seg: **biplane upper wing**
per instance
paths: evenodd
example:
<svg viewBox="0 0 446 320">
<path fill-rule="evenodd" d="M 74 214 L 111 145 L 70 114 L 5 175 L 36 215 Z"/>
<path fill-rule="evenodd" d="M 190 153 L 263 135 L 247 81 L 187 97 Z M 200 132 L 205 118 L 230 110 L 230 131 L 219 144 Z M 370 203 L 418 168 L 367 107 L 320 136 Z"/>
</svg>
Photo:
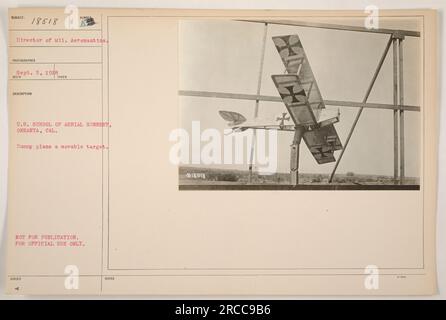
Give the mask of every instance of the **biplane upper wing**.
<svg viewBox="0 0 446 320">
<path fill-rule="evenodd" d="M 278 52 L 284 64 L 288 74 L 296 74 L 299 78 L 300 84 L 305 93 L 309 104 L 315 116 L 316 120 L 319 119 L 320 110 L 325 108 L 323 100 L 318 86 L 316 82 L 311 68 L 305 52 L 300 39 L 298 35 L 288 35 L 286 36 L 277 36 L 272 38 Z"/>
<path fill-rule="evenodd" d="M 335 161 L 334 154 L 333 156 L 334 151 L 342 149 L 342 145 L 333 124 L 331 124 L 326 126 L 320 127 L 315 130 L 307 131 L 303 134 L 303 138 L 306 144 L 313 156 L 319 164 L 322 164 Z"/>
<path fill-rule="evenodd" d="M 285 74 L 283 75 L 272 75 L 272 79 L 287 109 L 296 125 L 304 125 L 313 126 L 317 124 L 317 120 L 311 108 L 304 90 L 297 75 L 291 74 Z"/>
</svg>

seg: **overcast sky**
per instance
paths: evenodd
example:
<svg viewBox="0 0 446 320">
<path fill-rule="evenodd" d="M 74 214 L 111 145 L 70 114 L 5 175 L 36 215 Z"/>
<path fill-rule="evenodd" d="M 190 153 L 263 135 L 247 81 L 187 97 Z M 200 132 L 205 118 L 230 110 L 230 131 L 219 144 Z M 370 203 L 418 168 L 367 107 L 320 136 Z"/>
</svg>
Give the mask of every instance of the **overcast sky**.
<svg viewBox="0 0 446 320">
<path fill-rule="evenodd" d="M 256 94 L 264 26 L 260 24 L 222 20 L 193 20 L 180 22 L 179 62 L 180 66 L 180 90 L 214 91 L 252 94 Z M 262 83 L 261 94 L 279 96 L 271 78 L 271 74 L 283 74 L 284 67 L 271 39 L 272 36 L 298 34 L 305 50 L 323 98 L 329 100 L 362 101 L 374 72 L 388 40 L 389 35 L 288 26 L 269 25 L 268 29 Z M 338 169 L 339 174 L 351 171 L 356 173 L 393 175 L 393 110 L 364 109 L 362 115 Z M 218 110 L 227 110 L 239 112 L 249 119 L 253 117 L 255 101 L 193 97 L 180 97 L 181 126 L 189 131 L 193 120 L 200 120 L 202 129 L 213 128 L 223 131 L 227 126 L 218 114 Z M 421 49 L 420 38 L 407 37 L 404 41 L 404 104 L 421 105 Z M 405 112 L 406 176 L 419 176 L 421 116 L 420 112 Z M 387 57 L 368 102 L 393 103 L 392 48 Z M 303 142 L 301 150 L 300 173 L 331 173 L 334 163 L 318 165 Z M 293 133 L 279 132 L 278 172 L 289 172 L 290 145 Z M 341 119 L 335 126 L 343 145 L 359 108 L 340 107 Z M 380 27 L 413 30 L 420 30 L 418 20 L 380 20 Z M 282 103 L 260 102 L 259 116 L 273 119 L 286 109 Z M 348 25 L 363 25 L 362 20 L 337 20 L 324 21 Z M 234 165 L 230 168 L 247 169 L 247 166 Z M 340 151 L 335 151 L 335 158 L 339 157 Z"/>
</svg>

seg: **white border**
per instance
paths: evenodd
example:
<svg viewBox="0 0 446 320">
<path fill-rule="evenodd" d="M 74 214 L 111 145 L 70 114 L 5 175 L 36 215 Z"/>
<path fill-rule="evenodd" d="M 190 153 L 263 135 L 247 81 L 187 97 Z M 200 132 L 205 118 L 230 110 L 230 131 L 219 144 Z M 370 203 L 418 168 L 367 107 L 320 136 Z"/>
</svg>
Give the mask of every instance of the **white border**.
<svg viewBox="0 0 446 320">
<path fill-rule="evenodd" d="M 340 0 L 336 1 L 324 0 L 312 0 L 311 2 L 303 0 L 259 0 L 255 1 L 245 0 L 215 0 L 211 2 L 206 2 L 198 0 L 166 0 L 162 1 L 138 0 L 123 1 L 117 0 L 84 0 L 76 1 L 58 0 L 3 0 L 0 4 L 0 125 L 0 299 L 34 299 L 34 297 L 5 296 L 5 292 L 6 238 L 7 162 L 8 154 L 8 122 L 6 101 L 7 93 L 7 41 L 8 7 L 39 7 L 62 6 L 73 4 L 80 7 L 129 8 L 180 8 L 203 9 L 302 9 L 325 10 L 362 10 L 369 5 L 374 5 L 381 9 L 423 9 L 430 8 L 439 10 L 439 42 L 438 63 L 440 67 L 439 78 L 440 126 L 439 164 L 446 163 L 446 115 L 443 104 L 442 92 L 446 92 L 446 83 L 442 80 L 446 72 L 446 67 L 442 62 L 446 44 L 443 14 L 446 10 L 446 0 L 395 0 L 391 1 L 379 0 L 370 1 L 358 0 Z M 321 296 L 317 298 L 356 299 L 446 299 L 446 232 L 444 227 L 446 223 L 446 198 L 439 196 L 437 210 L 437 252 L 438 294 L 432 297 L 405 297 L 401 296 L 383 297 L 327 297 Z M 446 190 L 446 170 L 439 166 L 438 173 L 438 195 L 445 194 Z M 63 299 L 76 299 L 86 298 L 90 296 L 64 296 Z M 261 298 L 282 299 L 293 299 L 292 297 L 265 296 Z M 197 296 L 188 296 L 189 300 L 193 298 L 204 299 L 209 297 Z M 114 296 L 113 298 L 125 299 L 129 296 Z M 310 296 L 299 296 L 298 299 L 310 299 Z M 110 299 L 110 297 L 100 297 L 94 296 L 95 299 Z M 142 296 L 137 299 L 157 298 L 153 296 L 147 297 Z M 256 297 L 243 296 L 244 299 Z M 180 298 L 172 295 L 171 299 Z M 47 297 L 39 296 L 39 300 Z M 238 298 L 231 295 L 232 299 Z"/>
</svg>

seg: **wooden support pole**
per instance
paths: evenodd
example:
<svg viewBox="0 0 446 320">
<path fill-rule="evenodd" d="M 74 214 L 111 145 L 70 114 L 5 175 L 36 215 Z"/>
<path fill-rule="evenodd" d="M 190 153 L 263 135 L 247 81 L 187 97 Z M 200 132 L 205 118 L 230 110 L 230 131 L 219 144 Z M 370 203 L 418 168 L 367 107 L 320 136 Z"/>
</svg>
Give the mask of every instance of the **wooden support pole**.
<svg viewBox="0 0 446 320">
<path fill-rule="evenodd" d="M 400 109 L 399 111 L 400 121 L 399 126 L 400 124 L 400 184 L 404 184 L 405 174 L 405 164 L 404 131 L 404 110 Z M 402 105 L 404 104 L 404 88 L 403 65 L 403 42 L 404 38 L 400 38 L 398 41 L 399 45 L 399 104 Z"/>
<path fill-rule="evenodd" d="M 264 60 L 266 45 L 266 39 L 267 33 L 268 23 L 265 23 L 262 44 L 262 49 L 260 63 L 258 80 L 257 89 L 257 96 L 261 95 L 260 94 L 262 78 L 263 72 Z M 253 133 L 250 153 L 249 166 L 248 184 L 251 184 L 252 180 L 252 175 L 254 156 L 255 147 L 256 139 L 256 130 L 254 129 Z M 259 104 L 260 99 L 256 99 L 255 104 L 254 119 L 257 118 L 258 114 Z"/>
<path fill-rule="evenodd" d="M 298 127 L 295 129 L 295 133 L 293 141 L 290 147 L 291 154 L 290 157 L 290 169 L 291 185 L 295 186 L 299 184 L 299 158 L 300 144 L 304 130 L 302 127 Z"/>
<path fill-rule="evenodd" d="M 398 140 L 398 110 L 394 108 L 393 115 L 393 121 L 394 143 L 394 184 L 398 184 L 398 168 L 399 164 L 398 153 L 399 152 L 398 145 L 399 141 Z M 398 104 L 398 52 L 397 47 L 398 45 L 398 41 L 395 37 L 393 40 L 393 101 L 395 106 L 399 105 Z"/>
</svg>

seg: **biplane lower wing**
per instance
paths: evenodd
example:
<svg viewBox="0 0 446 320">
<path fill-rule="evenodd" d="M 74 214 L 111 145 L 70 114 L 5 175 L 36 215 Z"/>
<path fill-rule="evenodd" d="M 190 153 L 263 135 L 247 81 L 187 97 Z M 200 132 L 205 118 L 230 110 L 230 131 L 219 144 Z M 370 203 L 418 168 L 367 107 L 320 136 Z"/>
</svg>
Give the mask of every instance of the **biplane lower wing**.
<svg viewBox="0 0 446 320">
<path fill-rule="evenodd" d="M 334 155 L 334 151 L 342 149 L 342 145 L 333 124 L 330 124 L 310 131 L 306 131 L 303 135 L 303 138 L 307 146 L 318 164 L 322 164 L 336 161 L 335 160 Z"/>
<path fill-rule="evenodd" d="M 287 109 L 296 125 L 303 125 L 312 126 L 316 124 L 317 120 L 309 103 L 304 89 L 297 75 L 289 74 L 285 74 L 283 75 L 272 75 L 272 79 Z"/>
</svg>

